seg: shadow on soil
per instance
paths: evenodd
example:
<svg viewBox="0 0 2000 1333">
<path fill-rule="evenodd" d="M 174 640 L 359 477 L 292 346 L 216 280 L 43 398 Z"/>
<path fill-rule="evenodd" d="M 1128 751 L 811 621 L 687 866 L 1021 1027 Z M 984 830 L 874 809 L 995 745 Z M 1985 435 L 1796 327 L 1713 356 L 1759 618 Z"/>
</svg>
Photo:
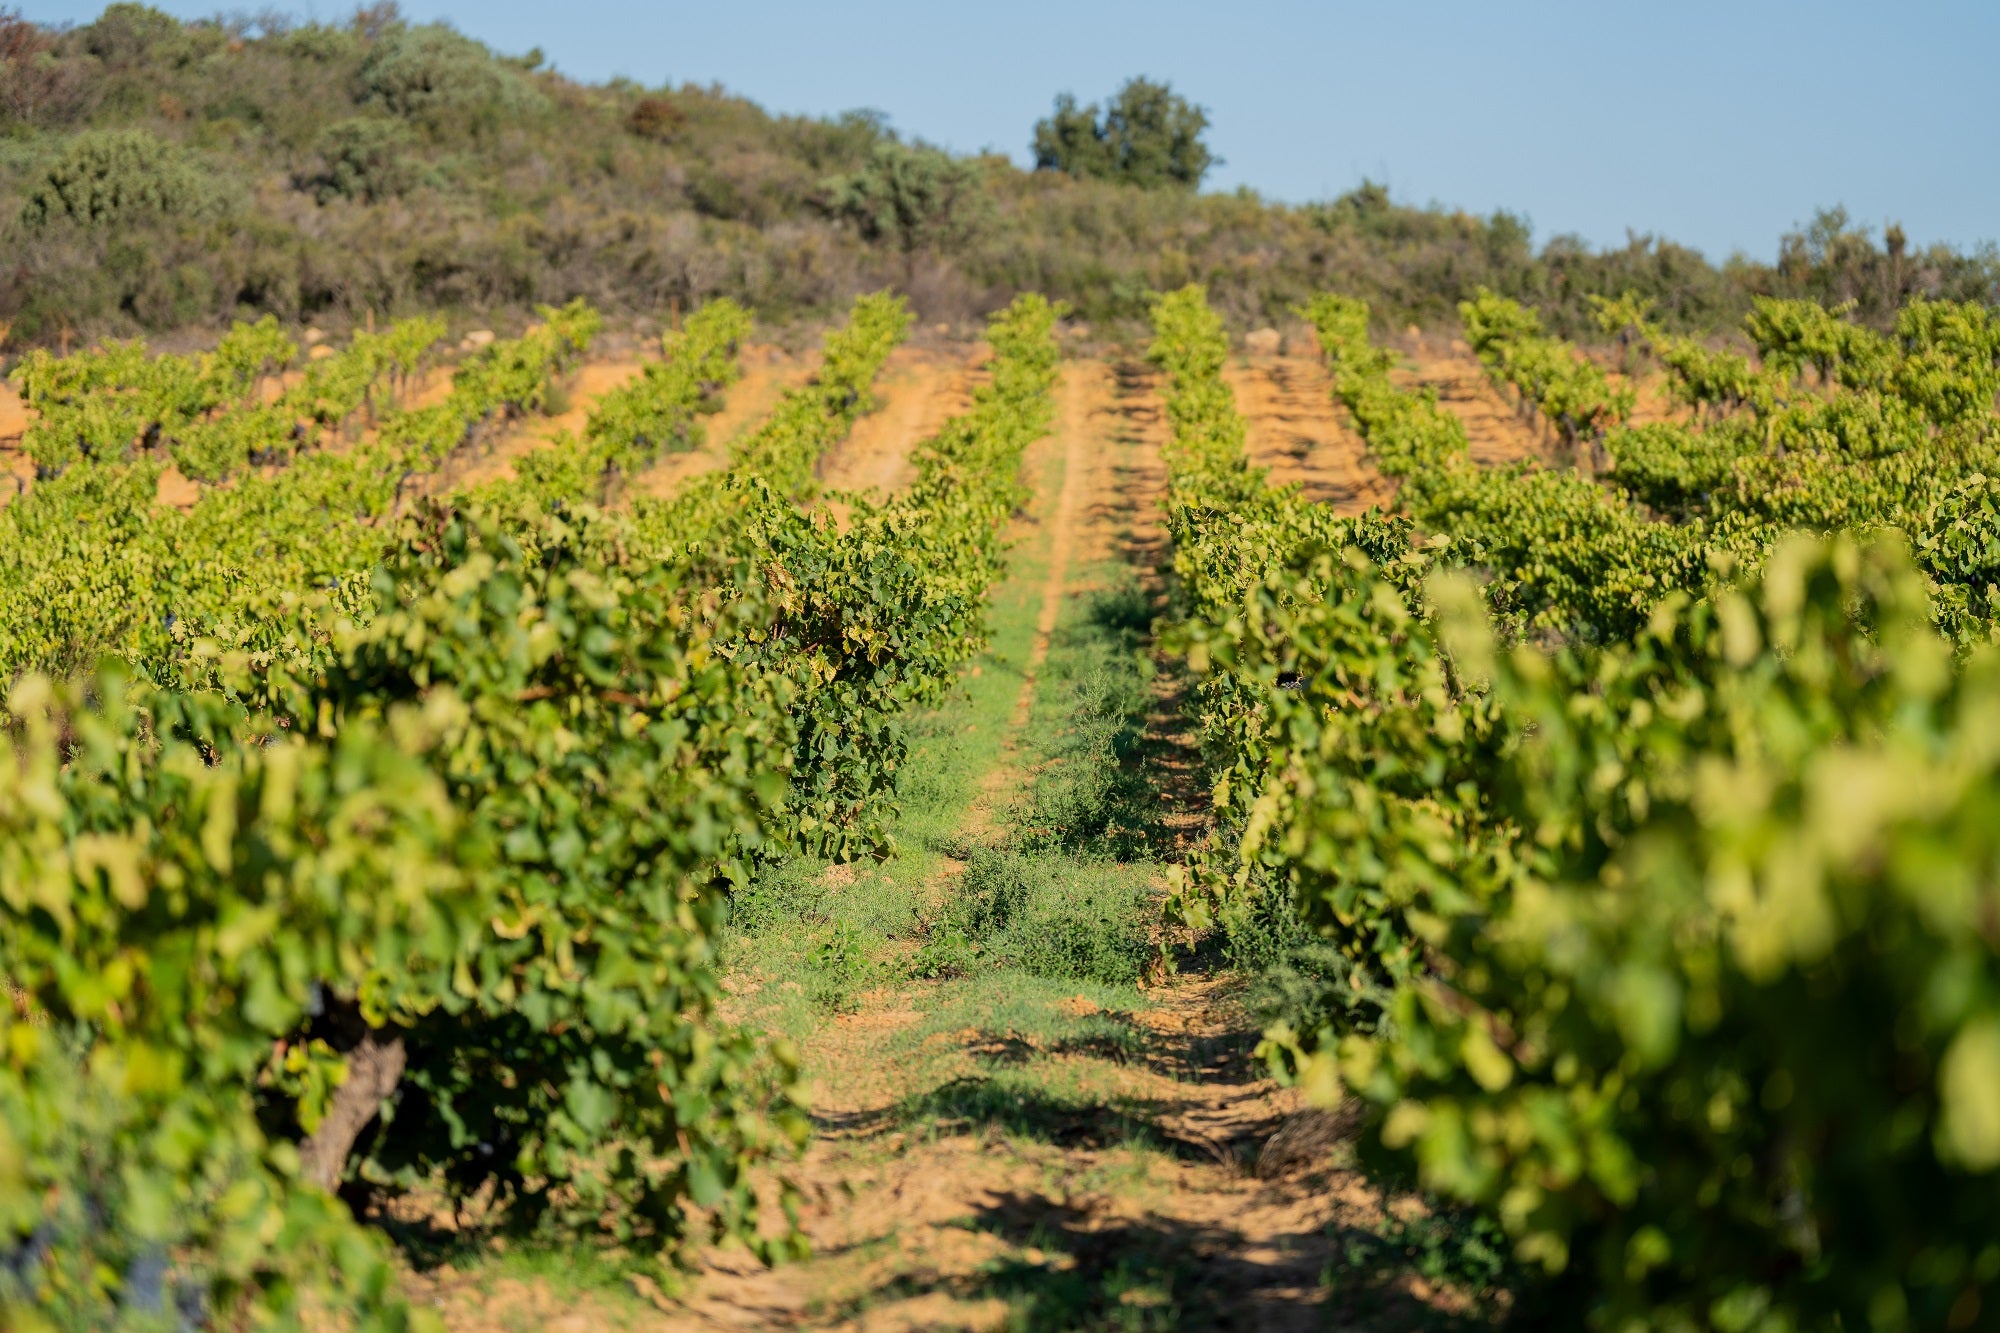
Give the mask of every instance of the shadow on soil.
<svg viewBox="0 0 2000 1333">
<path fill-rule="evenodd" d="M 986 1029 L 963 1036 L 963 1048 L 980 1069 L 907 1096 L 885 1107 L 850 1114 L 815 1116 L 822 1132 L 850 1138 L 916 1130 L 936 1135 L 998 1132 L 1059 1146 L 1099 1149 L 1120 1146 L 1144 1147 L 1192 1160 L 1244 1165 L 1278 1125 L 1278 1117 L 1264 1112 L 1231 1122 L 1226 1139 L 1177 1130 L 1174 1123 L 1190 1110 L 1213 1105 L 1208 1100 L 1112 1095 L 1084 1086 L 1068 1087 L 1056 1073 L 1065 1059 L 1081 1059 L 1142 1071 L 1183 1084 L 1248 1084 L 1256 1080 L 1251 1053 L 1257 1033 L 1246 1025 L 1201 1032 L 1166 1032 L 1139 1022 L 1134 1014 L 1109 1009 L 1062 1019 L 1055 1030 Z"/>
<path fill-rule="evenodd" d="M 1352 1270 L 1343 1259 L 1324 1270 L 1305 1251 L 1323 1249 L 1318 1236 L 1301 1236 L 1266 1259 L 1246 1257 L 1241 1237 L 1227 1227 L 1184 1223 L 1156 1216 L 1108 1219 L 1099 1211 L 1026 1192 L 998 1196 L 962 1223 L 967 1231 L 993 1236 L 1009 1251 L 971 1276 L 939 1277 L 905 1274 L 829 1313 L 843 1321 L 884 1303 L 940 1294 L 965 1303 L 998 1298 L 1009 1306 L 1008 1328 L 1040 1330 L 1276 1330 L 1341 1329 L 1451 1333 L 1494 1327 L 1490 1319 L 1456 1315 L 1428 1305 L 1406 1288 L 1411 1267 L 1385 1256 L 1377 1234 L 1338 1228 L 1332 1233 L 1336 1253 L 1375 1256 L 1376 1267 Z"/>
</svg>

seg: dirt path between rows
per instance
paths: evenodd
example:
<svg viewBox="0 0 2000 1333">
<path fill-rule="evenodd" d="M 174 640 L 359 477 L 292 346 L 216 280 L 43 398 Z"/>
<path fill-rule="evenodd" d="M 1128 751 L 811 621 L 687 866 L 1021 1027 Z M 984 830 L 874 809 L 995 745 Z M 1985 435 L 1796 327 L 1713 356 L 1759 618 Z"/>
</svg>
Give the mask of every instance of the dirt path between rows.
<svg viewBox="0 0 2000 1333">
<path fill-rule="evenodd" d="M 1637 376 L 1628 376 L 1608 366 L 1613 387 L 1631 387 L 1635 390 L 1636 399 L 1634 411 L 1626 424 L 1634 427 L 1660 423 L 1692 424 L 1692 410 L 1672 397 L 1668 388 L 1668 376 L 1660 371 L 1643 372 Z"/>
<path fill-rule="evenodd" d="M 1049 535 L 1047 566 L 1033 640 L 1014 714 L 1014 726 L 1024 726 L 1033 704 L 1038 674 L 1045 663 L 1062 610 L 1087 489 L 1095 479 L 1089 460 L 1106 456 L 1100 437 L 1105 409 L 1102 367 L 1073 364 L 1063 367 L 1056 431 L 1062 462 L 1062 482 Z"/>
<path fill-rule="evenodd" d="M 1440 405 L 1459 417 L 1466 430 L 1472 459 L 1485 466 L 1499 466 L 1526 459 L 1553 462 L 1556 444 L 1551 433 L 1524 420 L 1517 407 L 1490 380 L 1486 371 L 1462 339 L 1420 334 L 1402 338 L 1397 346 L 1408 362 L 1391 369 L 1392 382 L 1405 389 L 1425 387 L 1436 389 Z"/>
<path fill-rule="evenodd" d="M 975 367 L 991 355 L 984 345 L 944 349 L 905 347 L 892 351 L 874 390 L 879 406 L 857 422 L 848 436 L 821 458 L 817 475 L 827 491 L 874 491 L 886 495 L 899 490 L 914 477 L 910 454 L 916 444 L 933 436 L 949 417 L 966 410 L 976 378 Z"/>
<path fill-rule="evenodd" d="M 647 362 L 627 359 L 587 363 L 576 369 L 564 386 L 570 405 L 563 413 L 514 419 L 489 440 L 451 458 L 434 475 L 433 487 L 439 492 L 472 488 L 491 481 L 512 479 L 516 475 L 515 464 L 523 455 L 550 446 L 564 433 L 580 438 L 592 413 L 603 396 L 639 378 Z"/>
<path fill-rule="evenodd" d="M 1272 485 L 1299 484 L 1306 498 L 1330 505 L 1342 514 L 1357 514 L 1372 506 L 1390 507 L 1394 502 L 1395 484 L 1380 474 L 1367 455 L 1367 446 L 1334 402 L 1331 377 L 1318 357 L 1306 355 L 1270 355 L 1233 358 L 1224 372 L 1248 425 L 1245 449 L 1251 465 L 1266 468 Z"/>
<path fill-rule="evenodd" d="M 689 452 L 668 455 L 630 481 L 626 494 L 667 497 L 690 478 L 725 468 L 735 442 L 764 423 L 787 391 L 803 387 L 819 368 L 818 350 L 795 356 L 774 345 L 751 345 L 742 349 L 742 377 L 725 391 L 721 411 L 705 419 L 703 445 Z"/>
</svg>

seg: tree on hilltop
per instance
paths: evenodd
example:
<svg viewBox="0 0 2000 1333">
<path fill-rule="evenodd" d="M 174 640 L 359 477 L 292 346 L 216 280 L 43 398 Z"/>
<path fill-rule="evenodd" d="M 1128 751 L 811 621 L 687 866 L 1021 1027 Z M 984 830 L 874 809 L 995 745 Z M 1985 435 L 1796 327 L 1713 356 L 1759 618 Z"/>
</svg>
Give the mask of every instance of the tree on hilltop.
<svg viewBox="0 0 2000 1333">
<path fill-rule="evenodd" d="M 1078 177 L 1112 180 L 1147 188 L 1196 189 L 1207 172 L 1220 162 L 1201 140 L 1210 122 L 1205 110 L 1172 91 L 1170 85 L 1138 76 L 1128 81 L 1101 112 L 1096 104 L 1080 108 L 1072 93 L 1058 95 L 1052 116 L 1036 123 L 1033 144 L 1037 169 L 1059 171 Z"/>
</svg>

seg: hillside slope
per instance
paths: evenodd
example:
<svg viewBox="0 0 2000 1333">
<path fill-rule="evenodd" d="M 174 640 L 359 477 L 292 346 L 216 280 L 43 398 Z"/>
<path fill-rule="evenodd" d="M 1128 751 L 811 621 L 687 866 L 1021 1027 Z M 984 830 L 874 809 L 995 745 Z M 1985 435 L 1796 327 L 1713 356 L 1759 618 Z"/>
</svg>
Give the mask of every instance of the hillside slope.
<svg viewBox="0 0 2000 1333">
<path fill-rule="evenodd" d="M 262 17 L 184 23 L 140 4 L 117 3 L 80 28 L 47 28 L 0 11 L 0 239 L 11 261 L 0 274 L 0 314 L 16 346 L 109 334 L 214 329 L 243 314 L 338 326 L 376 314 L 441 308 L 493 320 L 582 295 L 613 316 L 647 316 L 728 294 L 772 321 L 826 315 L 859 292 L 890 285 L 907 292 L 924 321 L 964 322 L 1029 289 L 1068 301 L 1087 322 L 1137 328 L 1149 293 L 1198 279 L 1237 328 L 1282 322 L 1311 293 L 1332 288 L 1366 298 L 1394 326 L 1450 324 L 1455 299 L 1478 283 L 1539 304 L 1560 334 L 1589 334 L 1587 296 L 1635 289 L 1653 298 L 1669 326 L 1709 333 L 1734 326 L 1757 291 L 1860 300 L 1864 319 L 1910 291 L 1992 300 L 2000 267 L 1992 256 L 1880 249 L 1835 211 L 1784 244 L 1782 263 L 1712 265 L 1695 251 L 1647 236 L 1602 254 L 1562 236 L 1535 250 L 1524 219 L 1407 207 L 1370 184 L 1329 203 L 1287 207 L 1250 195 L 1154 189 L 1021 170 L 999 156 L 949 160 L 860 111 L 829 119 L 776 116 L 719 88 L 581 84 L 545 67 L 540 51 L 505 57 L 443 26 L 410 26 L 386 3 L 331 25 Z M 848 206 L 852 183 L 911 162 L 956 184 L 887 229 Z"/>
</svg>

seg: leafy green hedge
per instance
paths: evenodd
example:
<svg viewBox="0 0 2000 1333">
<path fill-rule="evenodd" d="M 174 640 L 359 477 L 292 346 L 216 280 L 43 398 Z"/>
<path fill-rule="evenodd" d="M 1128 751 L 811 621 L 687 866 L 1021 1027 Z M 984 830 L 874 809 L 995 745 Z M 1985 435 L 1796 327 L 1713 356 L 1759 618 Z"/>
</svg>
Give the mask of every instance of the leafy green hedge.
<svg viewBox="0 0 2000 1333">
<path fill-rule="evenodd" d="M 1443 629 L 1455 659 L 1487 679 L 1512 743 L 1482 779 L 1486 834 L 1443 862 L 1454 896 L 1412 900 L 1403 910 L 1430 952 L 1430 975 L 1401 988 L 1386 1034 L 1325 1043 L 1303 1077 L 1333 1077 L 1388 1109 L 1383 1141 L 1412 1152 L 1432 1188 L 1495 1208 L 1523 1256 L 1567 1277 L 1542 1299 L 1611 1327 L 1964 1327 L 2000 1280 L 2000 1245 L 1990 1224 L 2000 1143 L 2000 952 L 1992 935 L 2000 782 L 1991 738 L 2000 685 L 1990 654 L 1954 671 L 1950 647 L 1932 631 L 1925 585 L 1898 546 L 1796 538 L 1780 546 L 1757 581 L 1699 604 L 1668 604 L 1635 643 L 1577 657 L 1495 653 L 1469 598 L 1449 598 Z M 1339 893 L 1339 875 L 1307 877 L 1306 895 Z"/>
<path fill-rule="evenodd" d="M 269 409 L 241 406 L 263 372 L 292 354 L 273 324 L 239 327 L 208 357 L 148 359 L 139 344 L 117 345 L 61 359 L 33 353 L 16 372 L 31 404 L 45 410 L 38 431 L 56 421 L 112 419 L 101 449 L 85 452 L 67 438 L 69 466 L 0 511 L 0 672 L 85 669 L 106 652 L 140 663 L 158 680 L 174 678 L 173 660 L 193 635 L 233 633 L 307 594 L 364 574 L 387 543 L 380 524 L 396 510 L 407 474 L 430 468 L 480 430 L 544 402 L 550 382 L 591 342 L 600 321 L 579 301 L 521 337 L 493 344 L 460 367 L 445 402 L 418 410 L 383 410 L 442 330 L 437 320 L 407 320 L 378 335 L 360 334 L 343 353 L 310 364 L 302 380 Z M 206 488 L 188 513 L 152 503 L 165 452 L 190 459 L 197 471 L 234 477 L 231 486 Z M 361 411 L 380 414 L 380 440 L 341 451 L 302 448 L 308 435 L 322 441 Z M 287 464 L 267 474 L 245 465 L 266 460 Z"/>
<path fill-rule="evenodd" d="M 1637 396 L 1629 386 L 1613 388 L 1606 373 L 1567 342 L 1544 336 L 1539 317 L 1531 309 L 1482 287 L 1458 306 L 1462 324 L 1474 353 L 1497 382 L 1513 387 L 1524 403 L 1541 412 L 1571 446 L 1600 437 L 1607 428 L 1623 423 L 1632 413 Z"/>
<path fill-rule="evenodd" d="M 1228 768 L 1216 792 L 1225 823 L 1208 872 L 1283 898 L 1347 966 L 1328 970 L 1313 1026 L 1272 1029 L 1265 1055 L 1319 1099 L 1357 1094 L 1381 1109 L 1377 1146 L 1409 1157 L 1431 1190 L 1493 1211 L 1538 1279 L 1516 1294 L 1520 1317 L 1550 1327 L 1767 1329 L 1976 1327 L 2000 1293 L 2000 1243 L 1991 1224 L 2000 1139 L 2000 943 L 1996 938 L 2000 658 L 1953 647 L 1933 630 L 1932 588 L 1898 539 L 1787 537 L 1740 583 L 1656 598 L 1637 629 L 1601 646 L 1502 647 L 1489 618 L 1490 592 L 1451 572 L 1462 535 L 1410 553 L 1372 549 L 1359 521 L 1342 551 L 1269 541 L 1295 556 L 1283 570 L 1244 561 L 1182 631 L 1208 699 L 1232 705 L 1203 718 Z M 1228 431 L 1217 338 L 1190 293 L 1157 312 L 1174 413 Z M 1365 310 L 1329 300 L 1316 311 L 1345 393 L 1365 401 L 1383 361 L 1365 343 Z M 1420 398 L 1379 416 L 1398 459 L 1450 452 L 1451 427 L 1430 427 Z M 1229 524 L 1229 511 L 1189 508 L 1176 527 L 1177 559 L 1187 564 Z M 1977 567 L 1978 500 L 1969 493 L 1955 548 Z"/>
<path fill-rule="evenodd" d="M 992 382 L 919 454 L 917 483 L 836 527 L 743 472 L 734 494 L 768 501 L 670 558 L 631 519 L 537 489 L 424 506 L 405 520 L 363 586 L 310 595 L 254 645 L 206 640 L 181 659 L 195 691 L 162 690 L 109 665 L 66 685 L 19 677 L 0 739 L 0 970 L 15 990 L 0 1016 L 0 1311 L 11 1325 L 102 1325 L 189 1312 L 234 1323 L 334 1307 L 367 1328 L 423 1322 L 394 1301 L 382 1249 L 327 1192 L 481 1194 L 494 1219 L 520 1229 L 600 1234 L 638 1263 L 706 1235 L 736 1234 L 773 1259 L 798 1251 L 797 1231 L 760 1229 L 749 1172 L 803 1140 L 794 1053 L 720 1020 L 715 937 L 751 861 L 847 838 L 875 847 L 898 756 L 897 712 L 943 691 L 978 643 L 1022 447 L 1047 427 L 1056 361 L 1052 306 L 1027 297 L 994 320 Z M 811 475 L 803 441 L 850 421 L 902 312 L 881 302 L 833 349 L 811 413 L 795 403 L 760 455 Z M 705 385 L 742 323 L 724 309 L 681 349 Z M 855 780 L 847 749 L 856 734 L 871 765 Z M 649 445 L 635 434 L 606 447 L 637 458 Z"/>
</svg>

